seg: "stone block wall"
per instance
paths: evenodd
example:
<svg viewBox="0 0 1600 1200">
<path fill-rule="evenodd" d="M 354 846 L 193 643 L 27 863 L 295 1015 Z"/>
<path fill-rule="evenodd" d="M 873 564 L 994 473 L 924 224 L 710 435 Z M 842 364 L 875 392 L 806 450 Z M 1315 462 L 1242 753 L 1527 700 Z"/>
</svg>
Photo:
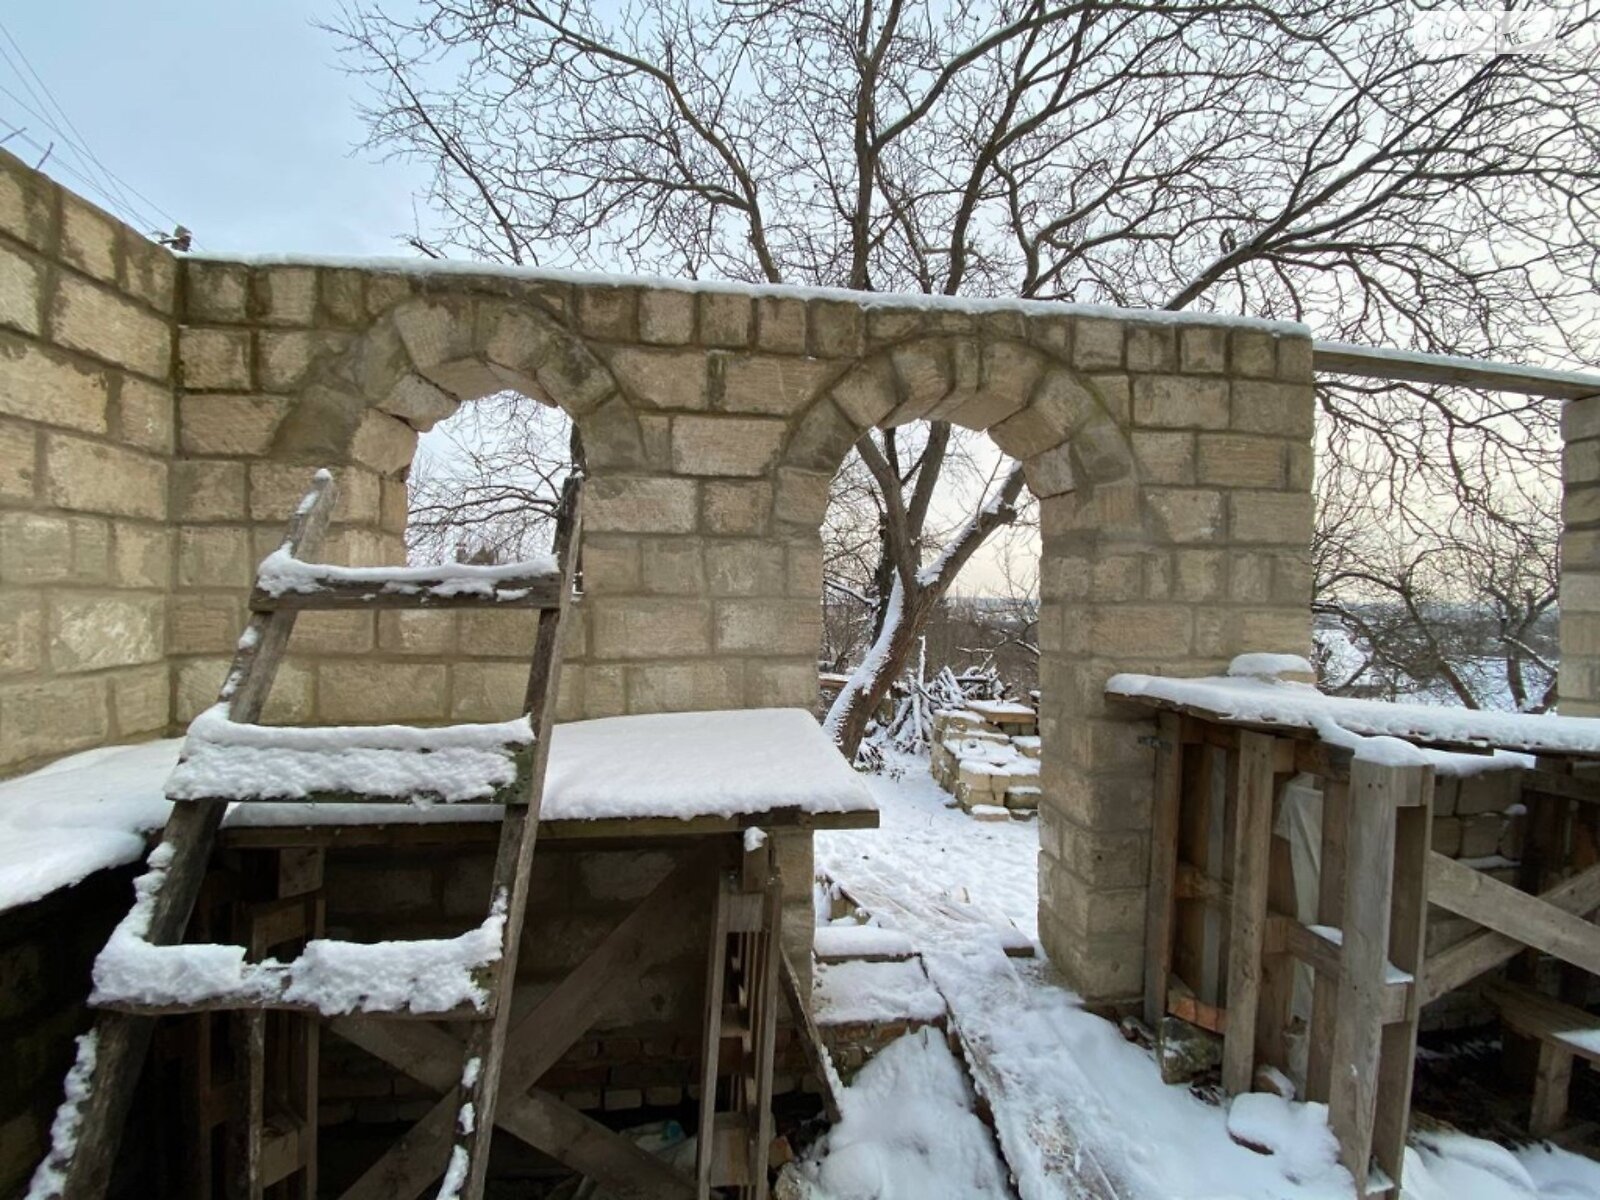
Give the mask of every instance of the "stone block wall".
<svg viewBox="0 0 1600 1200">
<path fill-rule="evenodd" d="M 1559 702 L 1563 715 L 1600 716 L 1600 396 L 1566 402 L 1562 413 L 1563 457 L 1563 531 L 1559 593 L 1560 625 Z"/>
<path fill-rule="evenodd" d="M 173 256 L 0 149 L 0 776 L 73 750 L 160 733 L 168 726 L 170 704 L 165 654 L 172 539 L 167 523 L 169 474 L 174 447 L 174 352 L 177 268 Z"/>
</svg>

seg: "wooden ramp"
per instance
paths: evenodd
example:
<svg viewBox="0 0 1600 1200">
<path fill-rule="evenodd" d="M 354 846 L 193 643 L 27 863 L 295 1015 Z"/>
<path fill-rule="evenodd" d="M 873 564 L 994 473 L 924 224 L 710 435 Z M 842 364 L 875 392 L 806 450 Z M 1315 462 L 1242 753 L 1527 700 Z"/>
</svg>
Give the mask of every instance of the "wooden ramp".
<svg viewBox="0 0 1600 1200">
<path fill-rule="evenodd" d="M 316 1015 L 331 1009 L 394 1018 L 447 1018 L 468 1023 L 464 1039 L 422 1034 L 411 1041 L 422 1072 L 450 1096 L 449 1117 L 419 1168 L 423 1181 L 444 1177 L 439 1195 L 474 1200 L 482 1195 L 511 1017 L 511 996 L 539 817 L 560 660 L 560 626 L 572 585 L 578 538 L 578 480 L 566 486 L 555 561 L 510 567 L 344 568 L 311 563 L 336 502 L 332 476 L 321 471 L 294 515 L 281 549 L 263 562 L 250 603 L 251 615 L 215 708 L 198 719 L 168 790 L 175 808 L 138 886 L 137 901 L 97 962 L 95 1004 L 103 1010 L 78 1052 L 50 1154 L 35 1174 L 29 1200 L 96 1200 L 107 1191 L 120 1137 L 158 1015 L 222 1010 L 239 1013 L 235 1051 L 246 1060 L 239 1082 L 248 1093 L 228 1194 L 251 1198 L 286 1180 L 298 1196 L 316 1196 Z M 231 803 L 287 800 L 353 804 L 453 798 L 465 773 L 477 790 L 472 797 L 505 805 L 485 921 L 457 939 L 373 947 L 313 939 L 317 917 L 293 902 L 244 948 L 183 943 L 224 814 Z M 282 729 L 258 725 L 298 613 L 318 609 L 460 607 L 529 607 L 540 611 L 523 721 L 441 729 Z M 286 1128 L 271 1126 L 263 1104 L 283 1055 L 265 1056 L 268 1015 L 305 1014 L 289 1067 L 304 1098 L 299 1121 Z M 291 961 L 262 960 L 266 949 L 297 942 L 303 951 Z M 283 777 L 297 781 L 292 796 L 275 790 Z"/>
</svg>

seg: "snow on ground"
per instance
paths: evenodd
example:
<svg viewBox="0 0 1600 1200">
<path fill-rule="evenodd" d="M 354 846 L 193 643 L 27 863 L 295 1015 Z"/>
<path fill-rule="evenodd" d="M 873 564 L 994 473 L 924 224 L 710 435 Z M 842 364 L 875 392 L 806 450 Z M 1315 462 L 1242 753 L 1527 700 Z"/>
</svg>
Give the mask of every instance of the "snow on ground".
<svg viewBox="0 0 1600 1200">
<path fill-rule="evenodd" d="M 867 778 L 882 815 L 880 830 L 817 833 L 817 864 L 883 925 L 906 933 L 918 949 L 971 1059 L 1022 1200 L 1072 1200 L 1091 1193 L 1145 1200 L 1347 1200 L 1353 1184 L 1334 1160 L 1331 1137 L 1314 1109 L 1251 1097 L 1233 1114 L 1234 1130 L 1276 1150 L 1263 1155 L 1230 1139 L 1228 1110 L 1199 1101 L 1186 1087 L 1163 1085 L 1150 1054 L 1122 1038 L 1115 1025 L 1086 1013 L 1043 960 L 1009 960 L 999 949 L 1002 924 L 1035 932 L 1037 824 L 979 824 L 952 808 L 928 775 L 926 760 L 904 759 L 890 765 L 904 773 Z M 1408 1155 L 1406 1196 L 1412 1200 L 1556 1200 L 1600 1196 L 1600 1164 L 1539 1145 L 1514 1152 L 1474 1137 L 1429 1135 Z M 1006 1197 L 1013 1193 L 995 1183 L 964 1191 L 902 1192 L 893 1179 L 922 1179 L 928 1158 L 900 1128 L 878 1132 L 878 1150 L 863 1149 L 868 1136 L 848 1103 L 863 1087 L 873 1097 L 882 1083 L 863 1074 L 846 1094 L 845 1121 L 806 1168 L 818 1184 L 815 1200 L 892 1200 L 910 1194 Z M 873 1168 L 838 1185 L 825 1169 L 841 1145 Z M 906 1125 L 915 1124 L 930 1077 L 923 1075 Z M 885 1108 L 909 1104 L 910 1092 Z"/>
</svg>

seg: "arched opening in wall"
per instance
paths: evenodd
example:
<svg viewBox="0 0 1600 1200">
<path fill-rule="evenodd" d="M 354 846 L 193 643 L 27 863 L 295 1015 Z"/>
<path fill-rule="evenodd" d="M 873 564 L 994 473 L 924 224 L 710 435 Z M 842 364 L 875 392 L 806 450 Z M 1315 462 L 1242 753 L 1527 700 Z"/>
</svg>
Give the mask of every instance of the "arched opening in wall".
<svg viewBox="0 0 1600 1200">
<path fill-rule="evenodd" d="M 1036 935 L 1041 742 L 1039 730 L 1040 628 L 1038 508 L 1015 463 L 983 432 L 922 420 L 871 433 L 872 446 L 852 449 L 835 476 L 822 526 L 824 581 L 819 705 L 825 721 L 840 741 L 859 723 L 858 765 L 868 772 L 883 826 L 871 834 L 818 835 L 820 872 L 834 884 L 835 903 L 818 917 L 827 922 L 901 903 L 930 913 L 929 890 L 1030 948 Z M 908 597 L 897 555 L 908 542 L 914 559 L 914 587 Z M 862 855 L 875 864 L 868 876 L 884 894 L 862 895 Z M 865 714 L 851 710 L 852 692 L 865 694 Z"/>
<path fill-rule="evenodd" d="M 408 561 L 415 563 L 456 562 L 487 564 L 519 561 L 549 550 L 563 483 L 573 470 L 579 451 L 570 417 L 561 409 L 515 391 L 502 391 L 465 404 L 420 437 L 407 484 L 408 511 L 405 537 Z"/>
</svg>

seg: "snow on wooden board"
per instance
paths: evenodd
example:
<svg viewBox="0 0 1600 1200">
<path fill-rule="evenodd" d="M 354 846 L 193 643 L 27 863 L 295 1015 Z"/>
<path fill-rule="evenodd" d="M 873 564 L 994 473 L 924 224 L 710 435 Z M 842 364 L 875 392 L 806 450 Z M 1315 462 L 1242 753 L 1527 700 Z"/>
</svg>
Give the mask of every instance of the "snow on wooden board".
<svg viewBox="0 0 1600 1200">
<path fill-rule="evenodd" d="M 1600 719 L 1471 710 L 1451 707 L 1328 696 L 1309 684 L 1238 677 L 1178 678 L 1136 674 L 1113 675 L 1104 689 L 1109 697 L 1133 700 L 1151 700 L 1194 709 L 1236 723 L 1325 731 L 1329 725 L 1361 738 L 1483 747 L 1538 753 L 1600 756 Z M 1469 774 L 1476 770 L 1510 769 L 1529 765 L 1524 758 L 1447 753 L 1426 758 L 1444 774 Z"/>
<path fill-rule="evenodd" d="M 886 961 L 854 960 L 817 964 L 813 989 L 814 1017 L 820 1027 L 861 1023 L 934 1022 L 945 1016 L 946 1003 L 932 984 L 919 960 L 909 959 Z"/>
<path fill-rule="evenodd" d="M 821 961 L 840 961 L 852 959 L 876 959 L 883 960 L 908 958 L 915 952 L 911 940 L 902 932 L 873 925 L 859 923 L 850 918 L 839 922 L 817 926 L 814 936 L 814 955 Z"/>
<path fill-rule="evenodd" d="M 468 596 L 511 599 L 516 596 L 503 590 L 503 586 L 533 577 L 559 575 L 556 559 L 546 556 L 515 563 L 484 565 L 454 563 L 408 567 L 391 566 L 352 567 L 306 562 L 295 557 L 285 545 L 266 557 L 260 564 L 257 581 L 260 591 L 275 597 L 291 593 L 312 593 L 333 588 L 370 586 L 375 593 L 415 596 L 424 593 L 441 598 Z"/>
</svg>

